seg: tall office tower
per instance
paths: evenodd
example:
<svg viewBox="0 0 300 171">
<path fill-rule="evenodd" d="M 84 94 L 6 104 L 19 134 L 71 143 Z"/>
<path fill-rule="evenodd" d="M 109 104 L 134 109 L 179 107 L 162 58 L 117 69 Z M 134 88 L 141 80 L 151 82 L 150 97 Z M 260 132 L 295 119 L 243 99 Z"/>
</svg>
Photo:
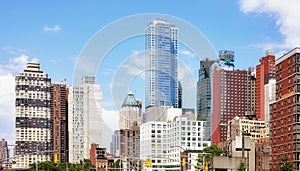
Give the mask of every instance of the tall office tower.
<svg viewBox="0 0 300 171">
<path fill-rule="evenodd" d="M 119 130 L 115 130 L 113 135 L 112 136 L 112 141 L 110 145 L 110 153 L 112 156 L 113 157 L 118 157 L 119 155 L 119 149 L 120 151 L 119 146 Z"/>
<path fill-rule="evenodd" d="M 7 162 L 9 161 L 8 157 L 9 159 L 9 153 L 7 141 L 4 140 L 6 139 L 2 139 L 0 142 L 0 166 L 1 164 L 2 163 Z"/>
<path fill-rule="evenodd" d="M 249 110 L 246 114 L 247 117 L 251 119 L 256 118 L 255 112 L 256 100 L 256 94 L 255 96 L 256 88 L 256 71 L 254 67 L 250 67 L 248 70 L 250 74 L 250 112 Z"/>
<path fill-rule="evenodd" d="M 145 41 L 146 47 L 145 46 L 146 54 L 146 61 L 145 86 L 145 90 L 146 108 L 152 106 L 172 106 L 176 108 L 178 107 L 178 72 L 177 51 L 178 47 L 177 38 L 177 28 L 163 19 L 156 19 L 149 23 L 146 29 Z"/>
<path fill-rule="evenodd" d="M 210 60 L 206 58 L 206 59 L 200 61 L 199 78 L 198 82 L 197 83 L 197 117 L 199 120 L 206 121 L 205 124 L 205 130 L 204 137 L 205 135 L 205 140 L 209 141 L 211 138 L 211 99 L 212 101 L 211 94 L 212 90 L 211 89 L 211 68 L 213 64 L 214 63 L 218 61 L 216 60 Z"/>
<path fill-rule="evenodd" d="M 64 162 L 68 161 L 67 156 L 68 158 L 67 152 L 68 154 L 68 100 L 68 89 L 65 81 L 63 81 L 59 83 L 53 83 L 51 86 L 51 116 L 53 120 L 53 130 L 52 134 L 53 139 L 54 161 L 57 162 Z"/>
<path fill-rule="evenodd" d="M 233 52 L 225 53 L 225 57 L 222 50 L 220 53 L 220 63 L 223 65 L 218 64 L 214 64 L 212 67 L 213 71 L 212 76 L 212 106 L 212 129 L 211 127 L 212 135 L 212 144 L 214 144 L 225 141 L 227 136 L 227 128 L 225 124 L 236 116 L 244 116 L 246 111 L 250 110 L 249 103 L 250 105 L 250 90 L 249 86 L 250 82 L 250 73 L 246 70 L 233 70 L 233 59 L 234 57 Z"/>
<path fill-rule="evenodd" d="M 119 125 L 119 129 L 130 129 L 132 126 L 139 125 L 142 123 L 142 119 L 141 115 L 142 109 L 142 105 L 141 101 L 137 101 L 135 98 L 133 93 L 129 92 L 126 97 L 122 105 L 122 107 L 120 110 Z"/>
<path fill-rule="evenodd" d="M 50 154 L 49 150 L 52 150 L 53 146 L 51 139 L 52 128 L 51 107 L 51 80 L 47 73 L 43 73 L 40 69 L 39 63 L 29 62 L 25 70 L 17 75 L 15 79 L 16 85 L 16 101 L 15 105 L 16 119 L 16 145 L 15 149 L 17 158 L 16 159 L 16 168 L 28 168 L 30 164 L 39 161 L 39 162 L 51 160 L 52 155 Z M 37 156 L 36 152 L 40 152 Z"/>
<path fill-rule="evenodd" d="M 81 85 L 72 87 L 69 88 L 69 95 L 68 99 L 69 103 L 68 113 L 69 145 L 69 161 L 73 163 L 79 163 L 81 160 L 90 158 L 90 150 L 91 144 L 95 143 L 101 145 L 102 135 L 101 124 L 102 126 L 102 93 L 100 89 L 100 85 L 96 83 L 95 76 L 83 76 Z"/>
<path fill-rule="evenodd" d="M 255 91 L 256 97 L 256 107 L 255 111 L 256 117 L 257 119 L 269 121 L 269 109 L 270 101 L 274 101 L 275 99 L 275 92 L 276 88 L 275 86 L 276 82 L 275 73 L 275 58 L 273 50 L 267 50 L 266 52 L 266 56 L 261 58 L 260 60 L 260 64 L 256 66 L 256 93 Z"/>
<path fill-rule="evenodd" d="M 299 126 L 300 118 L 300 52 L 300 48 L 297 47 L 276 60 L 275 62 L 276 68 L 276 100 L 270 107 L 270 143 L 271 147 L 270 170 L 278 170 L 278 165 L 283 155 L 287 156 L 289 160 L 293 165 L 293 170 L 300 170 L 300 124 Z"/>
<path fill-rule="evenodd" d="M 183 91 L 182 93 L 183 89 L 182 91 L 182 86 L 180 81 L 178 81 L 178 108 L 182 108 L 182 105 L 183 101 L 182 103 L 183 93 L 182 95 Z"/>
</svg>

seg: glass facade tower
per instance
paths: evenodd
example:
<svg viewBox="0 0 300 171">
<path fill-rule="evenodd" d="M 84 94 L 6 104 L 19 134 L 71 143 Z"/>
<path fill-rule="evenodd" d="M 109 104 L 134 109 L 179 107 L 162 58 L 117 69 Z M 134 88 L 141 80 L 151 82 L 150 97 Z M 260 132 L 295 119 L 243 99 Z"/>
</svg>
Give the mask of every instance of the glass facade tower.
<svg viewBox="0 0 300 171">
<path fill-rule="evenodd" d="M 177 47 L 178 49 L 177 40 L 177 28 L 163 19 L 156 19 L 149 23 L 146 29 L 145 40 L 146 48 L 145 46 L 146 54 L 146 75 L 145 73 L 146 80 L 145 84 L 146 100 L 145 99 L 146 108 L 152 106 L 169 106 L 178 107 L 178 76 Z"/>
</svg>

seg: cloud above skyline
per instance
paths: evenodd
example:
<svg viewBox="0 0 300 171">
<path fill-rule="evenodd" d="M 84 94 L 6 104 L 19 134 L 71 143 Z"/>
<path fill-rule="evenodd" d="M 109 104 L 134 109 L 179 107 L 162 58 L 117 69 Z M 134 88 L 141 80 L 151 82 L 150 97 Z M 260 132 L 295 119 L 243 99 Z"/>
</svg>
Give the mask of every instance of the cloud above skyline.
<svg viewBox="0 0 300 171">
<path fill-rule="evenodd" d="M 181 50 L 183 51 L 179 51 L 179 55 L 180 54 L 190 57 L 195 57 L 195 54 L 192 52 L 188 50 Z"/>
<path fill-rule="evenodd" d="M 271 42 L 264 45 L 265 46 L 259 45 L 264 48 L 278 48 L 282 49 L 293 48 L 300 45 L 300 18 L 298 14 L 300 7 L 300 0 L 291 0 L 287 1 L 277 0 L 240 0 L 240 8 L 242 12 L 246 14 L 251 13 L 262 14 L 266 14 L 270 17 L 275 20 L 278 28 L 283 37 L 283 42 Z"/>
<path fill-rule="evenodd" d="M 0 90 L 1 88 L 0 95 L 0 118 L 1 122 L 0 127 L 0 137 L 8 140 L 9 144 L 13 144 L 15 139 L 15 84 L 15 75 L 19 73 L 21 71 L 25 69 L 28 62 L 37 61 L 37 59 L 36 58 L 32 58 L 24 54 L 21 55 L 17 57 L 11 58 L 10 58 L 8 62 L 5 64 L 0 64 Z"/>
<path fill-rule="evenodd" d="M 45 32 L 57 32 L 61 30 L 61 27 L 59 25 L 55 25 L 51 27 L 52 26 L 49 26 L 45 25 L 43 29 Z"/>
</svg>

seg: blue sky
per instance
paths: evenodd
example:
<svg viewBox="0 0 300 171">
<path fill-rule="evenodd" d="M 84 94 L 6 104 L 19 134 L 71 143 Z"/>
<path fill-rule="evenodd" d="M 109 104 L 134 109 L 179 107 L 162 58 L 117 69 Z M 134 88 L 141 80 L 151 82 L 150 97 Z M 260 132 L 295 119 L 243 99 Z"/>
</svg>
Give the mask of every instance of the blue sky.
<svg viewBox="0 0 300 171">
<path fill-rule="evenodd" d="M 265 55 L 265 49 L 273 48 L 278 57 L 295 46 L 300 44 L 300 21 L 297 12 L 300 8 L 298 0 L 292 0 L 288 2 L 283 2 L 279 0 L 235 0 L 223 1 L 219 0 L 203 1 L 192 0 L 188 1 L 156 0 L 150 1 L 127 0 L 99 1 L 94 0 L 86 1 L 12 1 L 0 1 L 0 86 L 1 90 L 0 97 L 0 138 L 14 139 L 14 81 L 13 77 L 19 72 L 23 70 L 27 61 L 38 60 L 43 71 L 49 74 L 53 82 L 67 79 L 68 85 L 72 85 L 73 74 L 76 62 L 82 50 L 89 40 L 100 30 L 111 23 L 124 17 L 145 13 L 160 13 L 180 18 L 198 28 L 207 38 L 214 47 L 216 51 L 226 49 L 235 51 L 235 64 L 237 69 L 246 69 L 257 65 L 261 57 Z M 144 50 L 144 40 L 142 36 L 126 41 L 114 48 L 107 56 L 98 71 L 97 78 L 103 91 L 103 106 L 106 112 L 116 110 L 111 93 L 112 81 L 119 63 Z M 192 73 L 193 79 L 197 79 L 198 62 L 188 48 L 181 46 L 179 56 L 185 63 Z M 144 102 L 143 89 L 140 85 L 143 80 L 142 75 L 131 82 L 129 89 L 137 93 L 137 97 Z M 194 107 L 194 104 L 185 103 L 186 107 Z M 121 95 L 120 102 L 126 97 Z"/>
</svg>

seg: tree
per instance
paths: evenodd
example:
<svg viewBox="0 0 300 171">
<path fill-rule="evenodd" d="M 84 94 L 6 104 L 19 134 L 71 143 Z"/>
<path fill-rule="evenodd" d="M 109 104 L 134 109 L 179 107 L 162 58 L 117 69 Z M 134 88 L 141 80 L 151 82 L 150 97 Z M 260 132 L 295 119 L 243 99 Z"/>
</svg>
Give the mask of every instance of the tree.
<svg viewBox="0 0 300 171">
<path fill-rule="evenodd" d="M 223 153 L 221 149 L 220 149 L 215 145 L 213 146 L 207 147 L 203 149 L 203 154 L 199 154 L 197 160 L 196 158 L 197 162 L 195 169 L 196 168 L 198 170 L 203 170 L 204 163 L 206 163 L 206 161 L 209 165 L 211 161 L 213 156 L 219 156 Z"/>
<path fill-rule="evenodd" d="M 239 167 L 238 166 L 237 171 L 245 171 L 246 170 L 245 163 L 241 161 Z"/>
<path fill-rule="evenodd" d="M 288 157 L 284 155 L 281 159 L 281 161 L 279 163 L 279 171 L 291 171 L 292 169 L 292 163 L 288 161 L 290 159 Z"/>
<path fill-rule="evenodd" d="M 38 162 L 38 170 L 41 171 L 65 171 L 66 169 L 66 163 L 60 163 L 56 164 L 52 161 L 47 161 L 43 162 Z M 95 168 L 96 167 L 92 165 L 90 160 L 86 159 L 85 158 L 83 163 L 81 160 L 79 164 L 68 163 L 68 171 L 89 171 L 87 170 L 91 171 L 96 170 Z M 36 163 L 34 163 L 29 165 L 30 168 L 28 169 L 31 171 L 35 171 L 36 169 Z"/>
<path fill-rule="evenodd" d="M 112 166 L 112 170 L 111 168 L 110 171 L 120 171 L 120 169 L 124 170 L 122 169 L 123 167 L 122 163 L 120 159 L 117 160 L 117 162 L 116 160 Z"/>
</svg>

